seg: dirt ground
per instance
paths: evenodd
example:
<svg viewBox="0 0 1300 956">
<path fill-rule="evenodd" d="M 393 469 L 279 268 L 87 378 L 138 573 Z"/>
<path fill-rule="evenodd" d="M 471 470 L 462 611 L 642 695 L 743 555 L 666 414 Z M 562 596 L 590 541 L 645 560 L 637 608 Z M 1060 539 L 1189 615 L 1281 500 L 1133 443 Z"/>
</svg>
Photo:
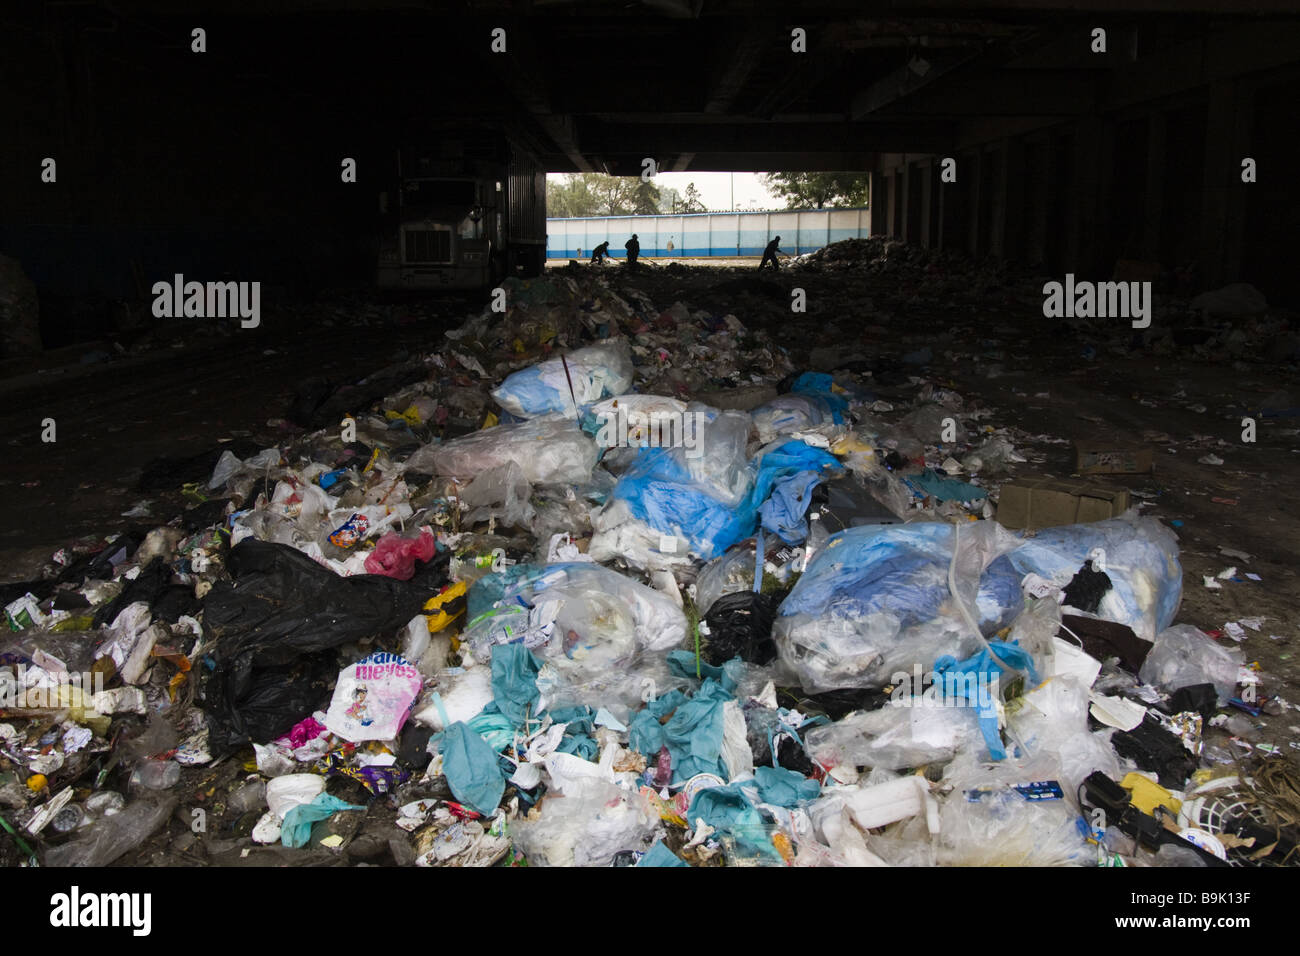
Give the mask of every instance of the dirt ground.
<svg viewBox="0 0 1300 956">
<path fill-rule="evenodd" d="M 676 300 L 733 313 L 748 325 L 765 327 L 790 353 L 796 368 L 829 369 L 855 356 L 898 355 L 929 346 L 934 358 L 923 374 L 962 394 L 967 408 L 988 408 L 987 424 L 1014 429 L 1017 450 L 1031 460 L 1013 467 L 1015 475 L 1071 476 L 1075 437 L 1160 438 L 1153 474 L 1102 479 L 1139 494 L 1145 512 L 1174 527 L 1180 540 L 1185 589 L 1177 621 L 1213 631 L 1247 616 L 1264 620 L 1239 646 L 1264 675 L 1263 694 L 1300 702 L 1296 650 L 1300 642 L 1300 448 L 1295 419 L 1258 419 L 1257 442 L 1241 441 L 1241 414 L 1281 388 L 1294 388 L 1294 369 L 1231 358 L 1129 349 L 1126 335 L 1088 341 L 1043 318 L 1038 304 L 1011 296 L 989 295 L 984 302 L 917 303 L 917 288 L 888 275 L 790 268 L 760 276 L 754 265 L 655 263 L 633 274 L 621 266 L 601 270 L 616 285 L 635 285 L 664 310 Z M 0 382 L 0 420 L 10 447 L 0 467 L 0 488 L 12 516 L 0 529 L 0 580 L 32 578 L 56 549 L 121 530 L 130 520 L 122 515 L 142 497 L 133 489 L 142 469 L 157 455 L 198 453 L 220 438 L 243 436 L 274 444 L 295 385 L 313 375 L 350 378 L 428 349 L 481 304 L 463 297 L 406 305 L 374 304 L 383 319 L 359 328 L 341 322 L 329 328 L 267 314 L 259 331 L 220 339 L 162 341 L 141 355 L 47 370 Z M 234 757 L 215 767 L 187 769 L 182 789 L 217 812 L 212 840 L 190 840 L 183 817 L 121 863 L 275 863 L 275 849 L 258 850 L 255 861 L 221 849 L 245 824 L 214 804 L 242 771 Z M 1253 742 L 1300 750 L 1300 715 L 1289 708 L 1279 715 L 1259 717 Z M 367 823 L 366 840 L 353 841 L 350 860 L 388 860 L 382 825 Z M 339 864 L 339 855 L 314 851 L 297 863 Z M 1233 565 L 1238 573 L 1213 590 L 1202 583 Z M 791 290 L 807 294 L 807 313 L 790 313 Z M 46 417 L 57 422 L 57 442 L 39 440 Z M 1219 747 L 1235 747 L 1220 730 L 1206 736 Z M 1221 547 L 1248 554 L 1250 559 L 1222 555 Z M 1211 451 L 1223 465 L 1197 463 Z M 895 394 L 910 398 L 916 387 L 902 386 Z"/>
</svg>

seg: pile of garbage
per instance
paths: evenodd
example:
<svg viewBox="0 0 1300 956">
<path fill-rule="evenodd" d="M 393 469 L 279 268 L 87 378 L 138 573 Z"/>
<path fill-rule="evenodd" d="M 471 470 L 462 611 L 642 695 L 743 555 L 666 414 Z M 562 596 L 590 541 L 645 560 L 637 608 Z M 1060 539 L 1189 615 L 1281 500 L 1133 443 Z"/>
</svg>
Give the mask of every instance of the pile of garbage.
<svg viewBox="0 0 1300 956">
<path fill-rule="evenodd" d="M 232 442 L 203 455 L 155 462 L 140 487 L 178 491 L 186 505 L 164 525 L 126 528 L 89 548 L 61 550 L 41 579 L 2 586 L 10 633 L 0 644 L 0 847 L 5 861 L 94 866 L 156 854 L 170 862 L 305 864 L 327 858 L 427 866 L 1278 865 L 1296 862 L 1295 764 L 1284 755 L 1228 752 L 1210 742 L 1210 726 L 1290 709 L 1236 651 L 1177 619 L 1183 584 L 1175 532 L 1131 507 L 1098 519 L 1013 530 L 997 520 L 1016 438 L 951 390 L 914 375 L 911 400 L 882 399 L 868 374 L 800 371 L 766 333 L 733 316 L 616 292 L 600 278 L 560 275 L 506 285 L 505 306 L 470 317 L 437 351 L 340 387 L 311 382 L 294 402 L 301 429 L 275 448 Z"/>
</svg>

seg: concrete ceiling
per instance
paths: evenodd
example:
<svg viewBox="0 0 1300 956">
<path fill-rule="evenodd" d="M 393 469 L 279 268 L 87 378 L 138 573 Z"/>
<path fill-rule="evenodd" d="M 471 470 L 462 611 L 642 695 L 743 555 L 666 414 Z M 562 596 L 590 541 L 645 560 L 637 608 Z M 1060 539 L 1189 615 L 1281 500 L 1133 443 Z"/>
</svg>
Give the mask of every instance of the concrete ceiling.
<svg viewBox="0 0 1300 956">
<path fill-rule="evenodd" d="M 612 5 L 550 0 L 453 4 L 377 0 L 356 13 L 344 0 L 225 0 L 218 15 L 192 0 L 50 0 L 24 15 L 0 13 L 0 23 L 17 18 L 29 33 L 66 45 L 105 68 L 168 74 L 189 52 L 189 30 L 202 25 L 209 35 L 201 70 L 184 70 L 197 110 L 210 98 L 245 98 L 251 110 L 267 96 L 301 103 L 305 113 L 395 144 L 447 124 L 474 122 L 507 130 L 553 171 L 595 170 L 636 175 L 648 156 L 663 170 L 868 169 L 880 152 L 935 152 L 953 147 L 962 121 L 983 116 L 1064 117 L 1097 109 L 1106 102 L 1115 70 L 1174 45 L 1192 43 L 1217 24 L 1238 15 L 1231 0 L 1091 0 L 1011 0 L 993 5 L 931 0 L 792 5 L 731 0 L 658 0 Z M 1103 56 L 1090 52 L 1090 30 L 1106 26 L 1110 49 Z M 506 29 L 507 53 L 490 51 L 492 28 Z M 807 30 L 807 52 L 791 51 L 791 30 Z M 1269 0 L 1254 10 L 1282 9 L 1287 5 Z M 1179 17 L 1157 15 L 1177 7 Z"/>
</svg>

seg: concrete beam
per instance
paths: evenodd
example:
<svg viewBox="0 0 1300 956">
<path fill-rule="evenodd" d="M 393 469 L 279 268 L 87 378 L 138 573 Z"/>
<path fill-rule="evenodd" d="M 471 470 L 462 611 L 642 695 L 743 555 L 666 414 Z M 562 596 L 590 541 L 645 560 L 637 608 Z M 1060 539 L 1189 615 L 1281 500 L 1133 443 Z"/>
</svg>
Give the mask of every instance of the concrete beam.
<svg viewBox="0 0 1300 956">
<path fill-rule="evenodd" d="M 976 57 L 979 52 L 950 54 L 943 56 L 926 55 L 929 51 L 919 51 L 918 56 L 928 64 L 928 70 L 923 74 L 917 72 L 910 63 L 899 68 L 854 95 L 851 100 L 849 115 L 851 120 L 857 121 L 934 83 L 941 77 Z"/>
<path fill-rule="evenodd" d="M 917 153 L 940 152 L 954 141 L 950 127 L 944 122 L 882 122 L 851 124 L 759 124 L 746 126 L 730 124 L 684 126 L 663 124 L 599 124 L 583 122 L 580 127 L 583 149 L 602 154 L 657 156 L 687 152 L 704 153 L 733 152 L 739 154 L 766 152 L 841 153 L 847 151 L 877 152 L 892 149 Z M 781 148 L 789 143 L 789 151 Z"/>
</svg>

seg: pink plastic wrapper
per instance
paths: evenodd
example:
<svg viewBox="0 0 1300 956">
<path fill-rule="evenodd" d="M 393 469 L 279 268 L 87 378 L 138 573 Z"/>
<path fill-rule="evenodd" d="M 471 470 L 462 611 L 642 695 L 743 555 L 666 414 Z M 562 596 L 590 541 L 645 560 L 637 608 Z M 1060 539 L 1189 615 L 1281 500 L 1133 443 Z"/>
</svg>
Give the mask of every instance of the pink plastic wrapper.
<svg viewBox="0 0 1300 956">
<path fill-rule="evenodd" d="M 435 537 L 425 528 L 418 538 L 405 538 L 396 533 L 389 533 L 382 536 L 371 553 L 365 558 L 365 568 L 368 573 L 384 575 L 401 580 L 409 580 L 414 574 L 416 560 L 427 561 L 433 557 L 436 549 Z"/>
<path fill-rule="evenodd" d="M 327 733 L 327 728 L 312 717 L 308 717 L 294 726 L 286 737 L 294 749 L 300 748 L 323 733 Z"/>
</svg>

